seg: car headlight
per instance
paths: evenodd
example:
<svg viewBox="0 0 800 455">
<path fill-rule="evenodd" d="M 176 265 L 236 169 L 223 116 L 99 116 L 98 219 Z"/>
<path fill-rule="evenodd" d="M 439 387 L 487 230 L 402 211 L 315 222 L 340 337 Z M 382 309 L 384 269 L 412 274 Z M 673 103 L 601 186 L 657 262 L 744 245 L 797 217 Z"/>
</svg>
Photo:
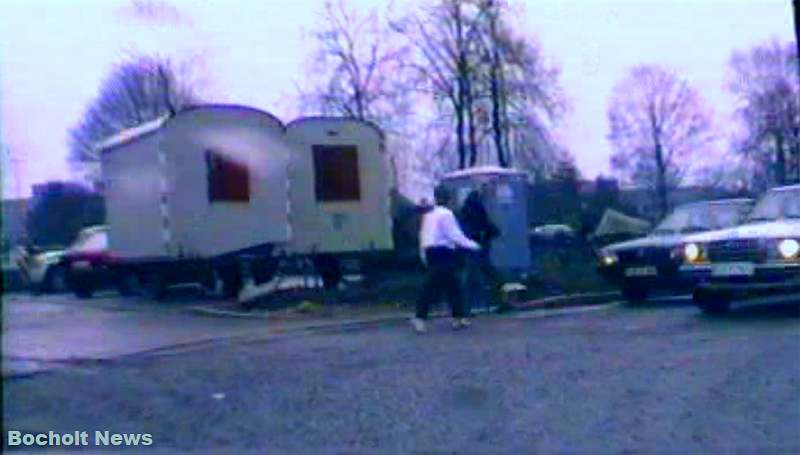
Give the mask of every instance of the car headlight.
<svg viewBox="0 0 800 455">
<path fill-rule="evenodd" d="M 703 260 L 703 250 L 700 244 L 694 243 L 689 243 L 684 246 L 684 258 L 687 262 L 694 263 L 699 262 Z"/>
<path fill-rule="evenodd" d="M 612 266 L 618 262 L 619 258 L 617 254 L 613 252 L 609 251 L 601 252 L 600 259 L 602 265 L 607 267 Z"/>
<path fill-rule="evenodd" d="M 795 239 L 784 239 L 778 243 L 778 250 L 782 258 L 787 260 L 791 259 L 795 259 L 800 257 L 800 242 Z"/>
</svg>

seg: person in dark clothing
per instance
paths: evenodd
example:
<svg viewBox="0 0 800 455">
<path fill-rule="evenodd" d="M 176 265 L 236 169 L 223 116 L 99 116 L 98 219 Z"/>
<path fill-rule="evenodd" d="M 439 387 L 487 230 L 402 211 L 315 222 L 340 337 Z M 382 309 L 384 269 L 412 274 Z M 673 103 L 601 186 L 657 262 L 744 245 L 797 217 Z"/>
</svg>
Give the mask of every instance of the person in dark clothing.
<svg viewBox="0 0 800 455">
<path fill-rule="evenodd" d="M 435 205 L 423 217 L 420 232 L 420 256 L 427 269 L 427 277 L 419 298 L 415 316 L 410 322 L 418 333 L 426 332 L 425 321 L 427 319 L 430 306 L 444 296 L 450 306 L 453 319 L 453 327 L 457 329 L 469 326 L 470 322 L 462 304 L 460 281 L 458 277 L 459 266 L 456 248 L 462 248 L 476 251 L 480 250 L 480 245 L 464 235 L 452 211 L 446 206 L 450 196 L 442 187 L 435 190 Z"/>
<path fill-rule="evenodd" d="M 483 201 L 486 190 L 484 187 L 481 191 L 473 190 L 466 198 L 459 213 L 459 219 L 467 236 L 474 239 L 482 246 L 479 253 L 469 254 L 466 258 L 463 278 L 468 298 L 465 304 L 468 310 L 482 304 L 488 307 L 489 301 L 486 291 L 486 282 L 495 279 L 495 272 L 490 260 L 491 242 L 500 235 L 499 229 L 491 221 Z"/>
</svg>

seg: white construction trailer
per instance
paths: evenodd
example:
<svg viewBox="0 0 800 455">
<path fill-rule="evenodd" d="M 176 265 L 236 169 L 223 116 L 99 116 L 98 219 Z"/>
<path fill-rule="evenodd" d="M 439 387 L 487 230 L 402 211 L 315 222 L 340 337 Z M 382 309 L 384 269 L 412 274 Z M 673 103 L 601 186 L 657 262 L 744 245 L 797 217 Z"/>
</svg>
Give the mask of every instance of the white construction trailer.
<svg viewBox="0 0 800 455">
<path fill-rule="evenodd" d="M 357 259 L 363 261 L 393 249 L 392 225 L 390 194 L 392 186 L 385 151 L 384 135 L 378 127 L 368 122 L 334 117 L 307 117 L 290 122 L 285 131 L 291 151 L 289 179 L 289 192 L 291 211 L 291 223 L 294 228 L 291 241 L 285 246 L 289 256 L 312 257 L 326 287 L 334 287 L 341 277 L 341 261 Z M 361 270 L 371 268 L 362 264 Z"/>
<path fill-rule="evenodd" d="M 211 287 L 220 280 L 226 293 L 233 296 L 242 288 L 244 274 L 250 273 L 257 283 L 269 281 L 283 259 L 303 257 L 313 260 L 329 286 L 340 279 L 339 259 L 393 250 L 389 209 L 390 180 L 383 151 L 383 134 L 374 126 L 364 122 L 331 118 L 298 119 L 286 127 L 274 115 L 248 107 L 232 105 L 201 105 L 116 135 L 98 146 L 105 186 L 110 250 L 115 257 L 115 274 L 121 286 L 129 286 L 134 278 L 156 299 L 173 283 L 199 282 Z"/>
</svg>

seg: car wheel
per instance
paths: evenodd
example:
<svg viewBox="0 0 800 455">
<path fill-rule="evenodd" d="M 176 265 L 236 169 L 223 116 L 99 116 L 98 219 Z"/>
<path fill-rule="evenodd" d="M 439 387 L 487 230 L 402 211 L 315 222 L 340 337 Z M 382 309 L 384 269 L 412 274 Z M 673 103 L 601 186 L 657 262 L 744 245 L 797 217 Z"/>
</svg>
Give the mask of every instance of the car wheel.
<svg viewBox="0 0 800 455">
<path fill-rule="evenodd" d="M 633 286 L 624 286 L 622 289 L 622 294 L 626 301 L 630 304 L 638 304 L 642 303 L 647 300 L 648 295 L 648 291 L 644 288 Z"/>
<path fill-rule="evenodd" d="M 84 299 L 92 298 L 94 291 L 90 285 L 81 283 L 73 287 L 73 291 L 76 297 Z"/>
<path fill-rule="evenodd" d="M 698 303 L 698 305 L 702 311 L 706 314 L 714 315 L 723 314 L 729 310 L 730 306 L 730 302 L 722 300 L 715 301 L 710 301 Z"/>
<path fill-rule="evenodd" d="M 42 285 L 42 291 L 46 293 L 60 293 L 64 292 L 68 289 L 66 275 L 66 270 L 60 266 L 56 266 L 48 269 Z"/>
</svg>

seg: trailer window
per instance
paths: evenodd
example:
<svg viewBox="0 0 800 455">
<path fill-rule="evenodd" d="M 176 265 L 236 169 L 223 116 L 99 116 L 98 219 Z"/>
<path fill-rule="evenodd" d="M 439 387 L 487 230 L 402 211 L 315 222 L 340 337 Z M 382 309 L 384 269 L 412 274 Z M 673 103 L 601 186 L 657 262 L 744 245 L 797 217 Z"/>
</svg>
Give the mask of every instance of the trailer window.
<svg viewBox="0 0 800 455">
<path fill-rule="evenodd" d="M 250 197 L 249 172 L 247 166 L 241 163 L 236 162 L 216 151 L 212 150 L 207 150 L 206 155 L 208 190 L 208 198 L 209 202 L 249 202 Z"/>
<path fill-rule="evenodd" d="M 312 148 L 313 154 L 315 178 L 315 190 L 317 202 L 325 202 L 358 201 L 360 197 L 360 186 L 357 147 L 350 145 L 314 145 Z"/>
</svg>

